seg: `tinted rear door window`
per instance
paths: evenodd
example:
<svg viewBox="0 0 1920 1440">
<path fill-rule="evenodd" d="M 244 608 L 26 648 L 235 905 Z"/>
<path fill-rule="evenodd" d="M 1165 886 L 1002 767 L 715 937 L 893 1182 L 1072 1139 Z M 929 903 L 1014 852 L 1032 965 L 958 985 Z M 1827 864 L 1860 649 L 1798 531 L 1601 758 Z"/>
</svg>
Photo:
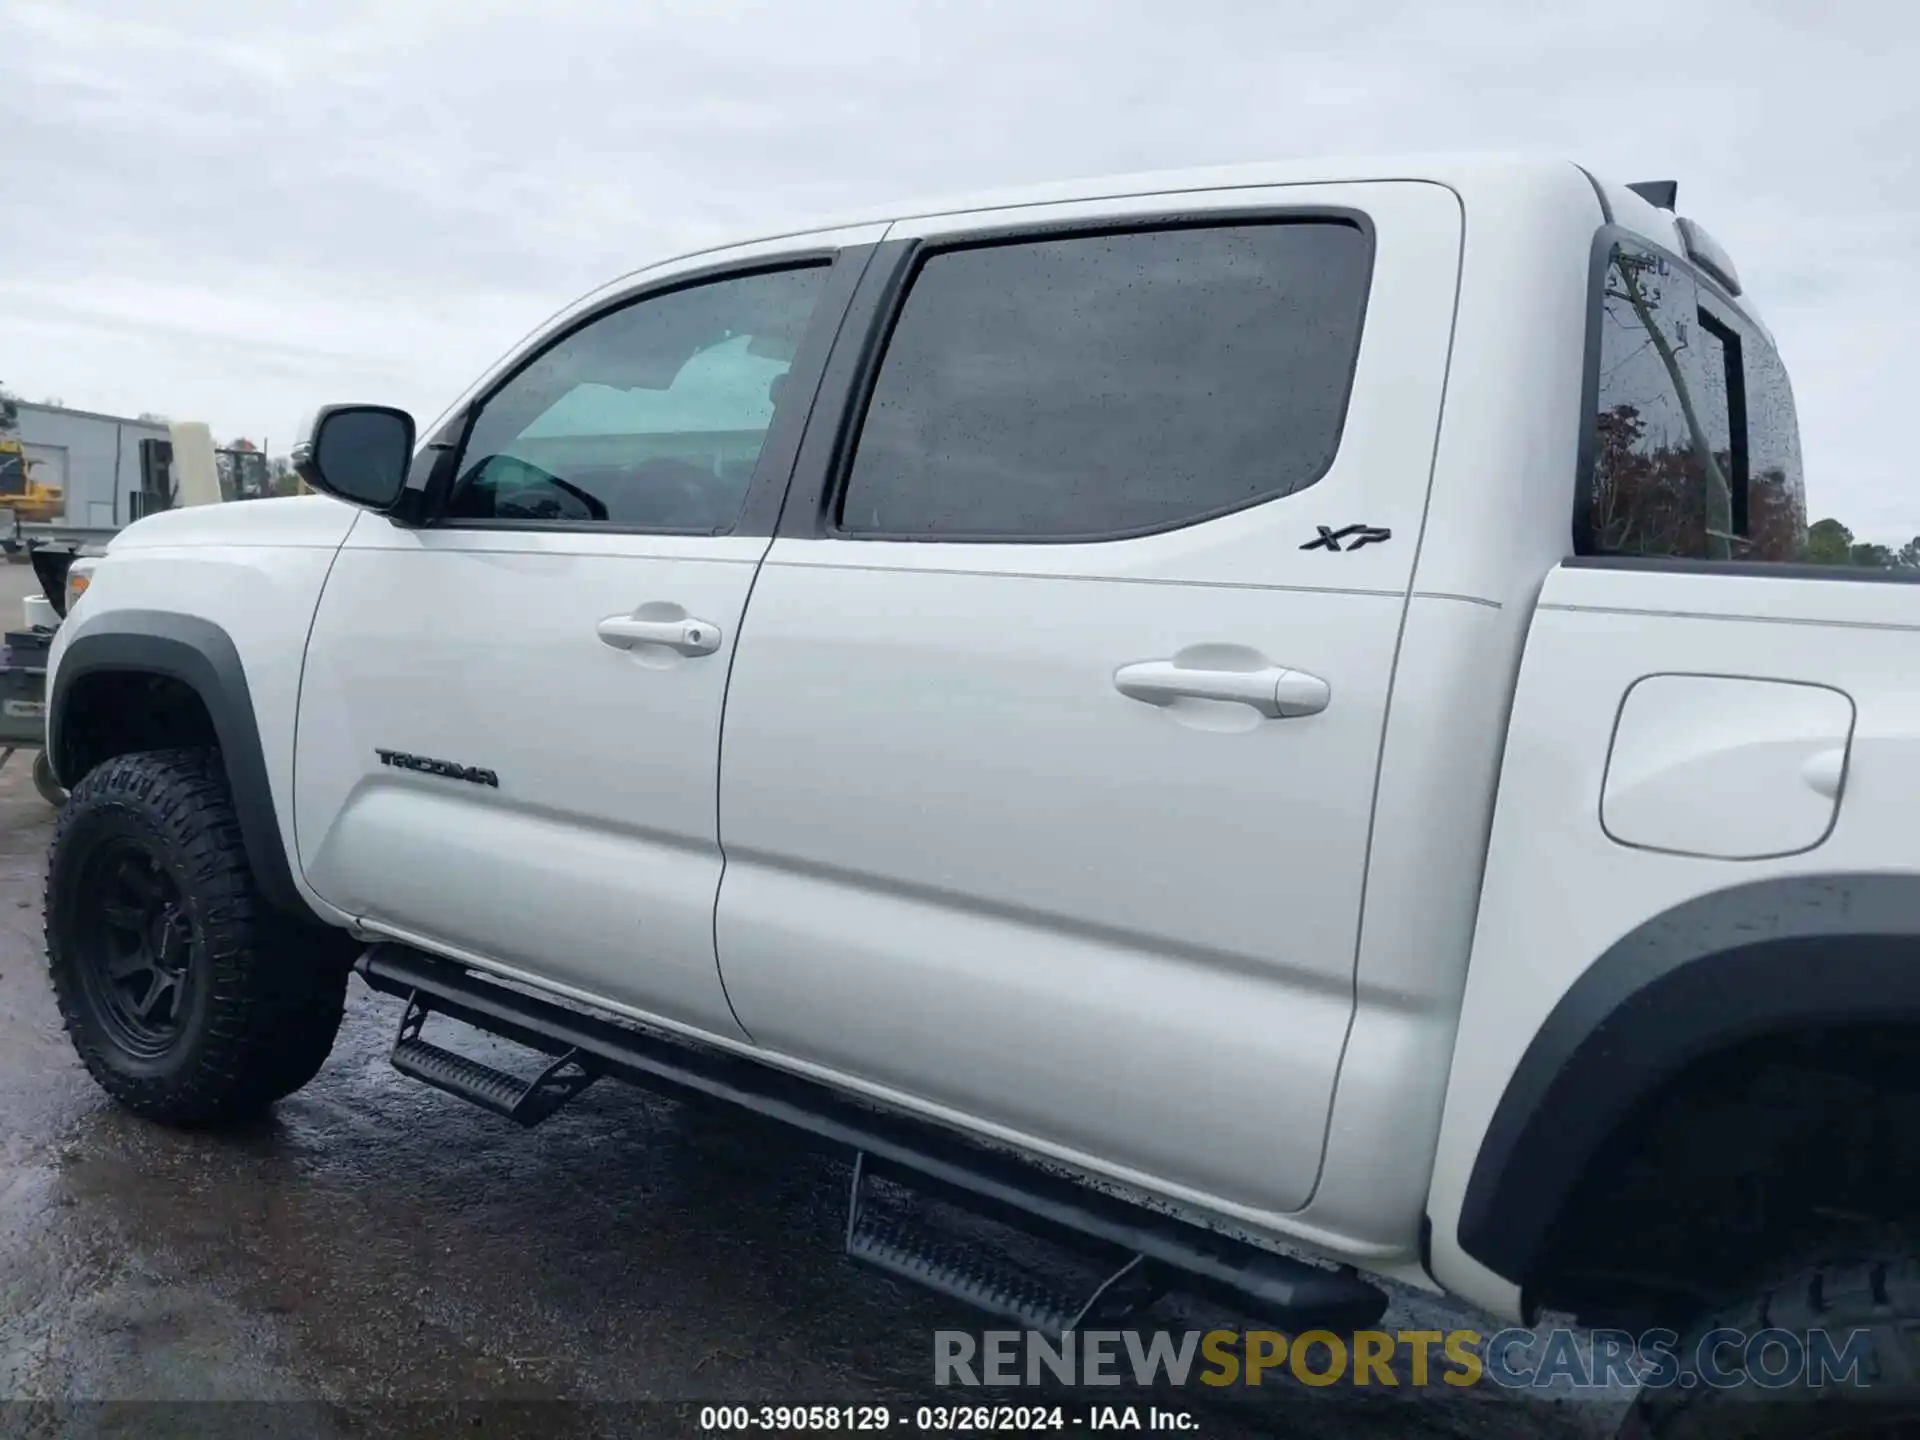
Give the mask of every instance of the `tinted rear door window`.
<svg viewBox="0 0 1920 1440">
<path fill-rule="evenodd" d="M 1058 540 L 1101 538 L 1175 527 L 1305 488 L 1328 470 L 1338 446 L 1359 342 L 1371 264 L 1370 236 L 1349 221 L 1315 220 L 1045 238 L 937 252 L 921 265 L 893 329 L 866 413 L 837 517 L 845 534 L 912 538 Z"/>
</svg>

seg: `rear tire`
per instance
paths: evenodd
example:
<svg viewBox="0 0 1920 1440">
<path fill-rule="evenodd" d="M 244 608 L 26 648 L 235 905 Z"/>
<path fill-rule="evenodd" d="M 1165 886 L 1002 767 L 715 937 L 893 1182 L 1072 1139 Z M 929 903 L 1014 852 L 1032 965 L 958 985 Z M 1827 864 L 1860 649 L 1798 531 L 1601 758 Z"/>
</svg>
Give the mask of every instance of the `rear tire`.
<svg viewBox="0 0 1920 1440">
<path fill-rule="evenodd" d="M 176 1126 L 208 1126 L 247 1120 L 307 1083 L 325 1062 L 341 1020 L 348 969 L 339 935 L 292 921 L 258 896 L 218 752 L 203 748 L 125 754 L 101 764 L 76 784 L 60 815 L 50 850 L 44 915 L 51 980 L 66 1030 L 87 1071 L 118 1103 L 145 1118 Z"/>
<path fill-rule="evenodd" d="M 1881 1440 L 1920 1433 L 1920 1263 L 1911 1244 L 1896 1242 L 1879 1258 L 1834 1257 L 1799 1268 L 1748 1301 L 1719 1312 L 1690 1327 L 1677 1350 L 1682 1360 L 1680 1387 L 1642 1394 L 1618 1432 L 1619 1440 Z M 1704 1339 L 1718 1328 L 1754 1335 L 1769 1329 L 1781 1329 L 1805 1340 L 1810 1331 L 1824 1331 L 1836 1352 L 1845 1351 L 1854 1332 L 1864 1332 L 1857 1384 L 1831 1383 L 1816 1390 L 1802 1377 L 1784 1388 L 1769 1389 L 1744 1377 L 1727 1389 L 1706 1384 L 1694 1363 Z M 1724 1374 L 1741 1368 L 1739 1347 L 1729 1344 L 1716 1359 Z"/>
</svg>

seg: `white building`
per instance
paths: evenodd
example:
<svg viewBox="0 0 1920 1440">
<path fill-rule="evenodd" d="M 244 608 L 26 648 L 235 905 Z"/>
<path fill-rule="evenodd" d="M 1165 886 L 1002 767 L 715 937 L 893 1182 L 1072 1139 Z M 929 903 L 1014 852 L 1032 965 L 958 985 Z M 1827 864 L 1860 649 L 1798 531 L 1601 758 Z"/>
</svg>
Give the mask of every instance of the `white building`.
<svg viewBox="0 0 1920 1440">
<path fill-rule="evenodd" d="M 65 496 L 64 523 L 75 526 L 108 527 L 123 525 L 138 516 L 137 498 L 142 489 L 141 441 L 148 440 L 168 441 L 170 431 L 165 423 L 18 401 L 18 437 L 33 480 L 41 486 L 60 486 Z"/>
</svg>

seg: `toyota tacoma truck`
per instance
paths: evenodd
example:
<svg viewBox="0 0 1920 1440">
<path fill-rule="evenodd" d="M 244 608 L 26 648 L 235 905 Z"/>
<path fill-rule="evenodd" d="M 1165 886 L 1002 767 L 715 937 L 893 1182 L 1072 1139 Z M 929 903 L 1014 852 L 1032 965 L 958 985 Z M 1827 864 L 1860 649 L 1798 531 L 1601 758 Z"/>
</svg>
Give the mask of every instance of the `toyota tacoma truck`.
<svg viewBox="0 0 1920 1440">
<path fill-rule="evenodd" d="M 297 457 L 313 496 L 155 515 L 118 534 L 53 642 L 46 747 L 68 798 L 51 849 L 45 916 L 52 985 L 79 1057 L 115 1100 L 153 1120 L 200 1127 L 256 1113 L 313 1078 L 333 1041 L 350 972 L 396 1000 L 398 1069 L 525 1124 L 608 1078 L 785 1122 L 851 1158 L 850 1253 L 1036 1328 L 1111 1322 L 1172 1290 L 1215 1297 L 1287 1329 L 1366 1327 L 1383 1312 L 1382 1279 L 1449 1292 L 1512 1322 L 1551 1313 L 1693 1335 L 1740 1323 L 1867 1330 L 1870 1393 L 1909 1399 L 1920 1356 L 1916 1076 L 1920 1076 L 1920 594 L 1903 574 L 1808 565 L 1800 447 L 1788 374 L 1727 253 L 1660 182 L 1617 185 L 1568 162 L 1469 160 L 1262 165 L 1052 185 L 716 248 L 636 271 L 570 306 L 493 367 L 429 429 L 381 404 L 322 409 Z M 914 1190 L 1058 1242 L 1100 1280 L 1081 1295 L 930 1231 Z M 1647 1399 L 1630 1423 L 1667 1435 L 1747 1425 L 1718 1384 Z M 462 1025 L 525 1047 L 519 1071 L 461 1051 Z M 1828 1424 L 1825 1400 L 1778 1424 Z"/>
</svg>

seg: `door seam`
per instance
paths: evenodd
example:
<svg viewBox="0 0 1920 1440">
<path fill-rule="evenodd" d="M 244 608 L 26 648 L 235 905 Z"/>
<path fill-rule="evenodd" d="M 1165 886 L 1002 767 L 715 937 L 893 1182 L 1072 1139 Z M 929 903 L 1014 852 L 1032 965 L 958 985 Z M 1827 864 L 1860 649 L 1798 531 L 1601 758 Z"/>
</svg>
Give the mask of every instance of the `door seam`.
<svg viewBox="0 0 1920 1440">
<path fill-rule="evenodd" d="M 1396 633 L 1375 756 L 1375 771 L 1369 795 L 1369 812 L 1352 958 L 1349 1011 L 1331 1083 L 1319 1151 L 1311 1184 L 1302 1202 L 1289 1213 L 1302 1215 L 1312 1207 L 1325 1181 L 1332 1133 L 1347 1058 L 1359 1014 L 1360 966 L 1364 948 L 1366 920 L 1372 887 L 1372 857 L 1378 823 L 1379 801 L 1394 698 L 1408 621 L 1419 578 L 1419 565 L 1429 524 L 1434 480 L 1437 473 L 1458 330 L 1468 224 L 1458 192 L 1453 194 L 1460 211 L 1460 236 L 1456 256 L 1455 294 L 1450 319 L 1446 366 L 1443 372 L 1429 465 L 1429 474 L 1414 551 Z M 1437 1126 L 1429 1144 L 1426 1179 L 1422 1183 L 1422 1213 L 1439 1139 Z"/>
</svg>

